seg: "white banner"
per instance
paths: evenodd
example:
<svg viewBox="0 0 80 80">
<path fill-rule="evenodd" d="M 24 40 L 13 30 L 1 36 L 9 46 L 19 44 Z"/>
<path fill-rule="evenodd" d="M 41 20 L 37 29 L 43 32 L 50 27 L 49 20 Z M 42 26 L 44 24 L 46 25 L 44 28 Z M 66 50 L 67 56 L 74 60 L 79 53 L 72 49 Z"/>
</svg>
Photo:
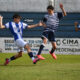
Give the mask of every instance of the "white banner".
<svg viewBox="0 0 80 80">
<path fill-rule="evenodd" d="M 80 54 L 80 39 L 78 38 L 56 38 L 57 48 L 55 52 L 57 54 Z M 17 52 L 17 47 L 14 42 L 13 38 L 0 38 L 0 53 L 12 53 Z M 42 40 L 39 38 L 24 38 L 24 40 L 28 42 L 32 50 L 33 51 L 38 52 L 39 48 L 42 43 Z M 51 42 L 48 42 L 42 53 L 46 53 L 45 54 L 49 53 L 49 51 L 50 51 L 52 47 L 50 43 Z M 23 51 L 26 52 L 26 51 L 27 50 Z"/>
</svg>

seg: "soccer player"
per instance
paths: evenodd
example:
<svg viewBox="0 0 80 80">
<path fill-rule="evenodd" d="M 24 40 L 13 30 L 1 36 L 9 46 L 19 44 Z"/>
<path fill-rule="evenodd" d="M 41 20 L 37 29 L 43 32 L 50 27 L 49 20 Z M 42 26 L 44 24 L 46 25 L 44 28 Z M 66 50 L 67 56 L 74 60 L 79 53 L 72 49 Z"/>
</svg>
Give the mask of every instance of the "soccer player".
<svg viewBox="0 0 80 80">
<path fill-rule="evenodd" d="M 80 30 L 80 24 L 77 22 L 74 23 L 75 27 L 75 31 L 76 31 Z"/>
<path fill-rule="evenodd" d="M 64 4 L 60 3 L 60 7 L 62 11 L 62 13 L 54 13 L 54 7 L 51 5 L 50 4 L 47 8 L 48 14 L 45 15 L 42 23 L 45 28 L 44 29 L 43 33 L 42 34 L 42 38 L 43 42 L 40 46 L 37 56 L 39 59 L 44 60 L 45 58 L 41 56 L 41 53 L 43 49 L 47 43 L 47 39 L 48 40 L 51 42 L 52 46 L 52 48 L 50 52 L 49 52 L 54 59 L 57 59 L 57 57 L 54 52 L 56 48 L 56 43 L 55 36 L 55 32 L 58 27 L 59 23 L 59 21 L 62 17 L 67 15 L 63 7 L 63 5 Z"/>
<path fill-rule="evenodd" d="M 9 58 L 10 59 L 7 58 L 5 62 L 5 65 L 9 64 L 9 62 L 16 59 L 20 57 L 22 57 L 22 53 L 24 50 L 24 48 L 27 50 L 28 54 L 32 60 L 35 65 L 36 63 L 39 59 L 34 57 L 29 45 L 28 44 L 28 43 L 24 41 L 22 37 L 23 29 L 27 28 L 31 29 L 29 28 L 33 28 L 39 26 L 40 26 L 41 23 L 40 23 L 33 25 L 29 25 L 20 21 L 21 20 L 21 16 L 18 14 L 14 14 L 13 17 L 13 21 L 9 22 L 4 25 L 3 24 L 2 22 L 3 18 L 4 17 L 0 16 L 0 27 L 1 29 L 6 28 L 8 28 L 11 32 L 14 38 L 14 41 L 16 45 L 18 48 L 18 54 L 15 55 Z"/>
</svg>

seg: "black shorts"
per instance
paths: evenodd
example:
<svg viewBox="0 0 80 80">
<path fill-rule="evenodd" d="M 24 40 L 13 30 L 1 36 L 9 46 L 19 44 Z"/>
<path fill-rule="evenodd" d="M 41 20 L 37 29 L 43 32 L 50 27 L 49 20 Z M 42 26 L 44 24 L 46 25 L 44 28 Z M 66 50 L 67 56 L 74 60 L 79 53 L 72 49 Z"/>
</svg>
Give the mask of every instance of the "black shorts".
<svg viewBox="0 0 80 80">
<path fill-rule="evenodd" d="M 46 31 L 42 33 L 42 37 L 40 38 L 44 39 L 45 37 L 51 42 L 55 42 L 56 40 L 55 41 L 55 36 L 53 31 Z"/>
</svg>

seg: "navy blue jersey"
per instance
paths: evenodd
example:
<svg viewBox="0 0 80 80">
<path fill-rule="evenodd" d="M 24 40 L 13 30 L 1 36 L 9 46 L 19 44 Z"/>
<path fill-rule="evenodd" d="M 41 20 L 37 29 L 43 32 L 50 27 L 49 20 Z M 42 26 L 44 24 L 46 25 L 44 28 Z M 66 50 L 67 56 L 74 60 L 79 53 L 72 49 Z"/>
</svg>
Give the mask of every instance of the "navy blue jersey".
<svg viewBox="0 0 80 80">
<path fill-rule="evenodd" d="M 43 21 L 46 25 L 47 27 L 43 30 L 48 31 L 54 31 L 58 28 L 59 24 L 59 20 L 63 17 L 63 14 L 61 13 L 53 13 L 52 15 L 46 14 L 44 17 Z"/>
</svg>

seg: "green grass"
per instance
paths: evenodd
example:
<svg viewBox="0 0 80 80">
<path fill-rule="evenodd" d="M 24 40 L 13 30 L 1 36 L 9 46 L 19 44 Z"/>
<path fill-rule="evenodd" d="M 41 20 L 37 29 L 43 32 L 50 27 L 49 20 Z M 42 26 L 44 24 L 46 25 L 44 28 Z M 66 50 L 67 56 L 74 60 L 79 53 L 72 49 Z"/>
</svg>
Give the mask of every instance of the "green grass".
<svg viewBox="0 0 80 80">
<path fill-rule="evenodd" d="M 10 57 L 15 54 L 4 54 L 0 53 L 0 80 L 80 80 L 80 55 L 58 55 L 57 54 L 58 58 L 57 60 L 52 59 L 52 57 L 48 54 L 44 54 L 43 56 L 47 59 L 43 61 L 39 61 L 36 65 L 32 64 L 32 62 L 29 57 L 25 54 L 24 54 L 22 58 L 16 60 L 11 62 L 10 63 L 8 66 L 3 66 L 4 60 L 7 56 L 8 58 Z"/>
</svg>

